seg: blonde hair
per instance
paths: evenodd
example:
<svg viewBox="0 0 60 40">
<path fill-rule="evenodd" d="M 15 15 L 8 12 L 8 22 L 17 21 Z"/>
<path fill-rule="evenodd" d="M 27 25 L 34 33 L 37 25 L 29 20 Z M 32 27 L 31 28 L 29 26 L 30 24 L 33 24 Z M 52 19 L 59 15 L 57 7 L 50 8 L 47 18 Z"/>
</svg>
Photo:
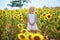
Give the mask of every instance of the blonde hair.
<svg viewBox="0 0 60 40">
<path fill-rule="evenodd" d="M 29 8 L 29 12 L 35 11 L 35 7 L 34 6 L 30 6 Z"/>
<path fill-rule="evenodd" d="M 30 6 L 29 9 L 30 10 L 31 9 L 35 9 L 35 7 L 34 6 Z"/>
</svg>

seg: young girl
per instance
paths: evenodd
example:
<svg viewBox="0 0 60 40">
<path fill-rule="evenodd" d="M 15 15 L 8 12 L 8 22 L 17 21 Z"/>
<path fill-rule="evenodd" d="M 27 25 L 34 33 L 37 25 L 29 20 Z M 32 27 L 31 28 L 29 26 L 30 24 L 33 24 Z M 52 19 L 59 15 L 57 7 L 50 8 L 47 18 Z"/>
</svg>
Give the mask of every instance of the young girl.
<svg viewBox="0 0 60 40">
<path fill-rule="evenodd" d="M 36 22 L 36 15 L 34 13 L 35 9 L 32 5 L 29 9 L 29 12 L 27 20 L 28 20 L 27 27 L 27 28 L 29 31 L 34 33 L 38 30 Z"/>
</svg>

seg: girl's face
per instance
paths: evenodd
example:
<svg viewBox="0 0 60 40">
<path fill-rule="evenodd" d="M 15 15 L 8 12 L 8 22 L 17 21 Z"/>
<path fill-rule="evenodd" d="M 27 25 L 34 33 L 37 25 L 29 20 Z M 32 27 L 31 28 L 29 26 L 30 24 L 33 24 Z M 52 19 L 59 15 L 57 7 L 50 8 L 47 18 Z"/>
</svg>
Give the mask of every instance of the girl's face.
<svg viewBox="0 0 60 40">
<path fill-rule="evenodd" d="M 34 7 L 31 7 L 29 10 L 30 13 L 34 13 L 35 9 Z"/>
</svg>

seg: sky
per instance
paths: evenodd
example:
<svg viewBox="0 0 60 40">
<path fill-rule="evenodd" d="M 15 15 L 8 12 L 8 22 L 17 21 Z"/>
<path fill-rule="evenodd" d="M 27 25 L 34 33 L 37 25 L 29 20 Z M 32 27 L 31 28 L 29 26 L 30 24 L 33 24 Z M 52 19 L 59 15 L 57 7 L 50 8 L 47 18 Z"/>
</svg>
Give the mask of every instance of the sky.
<svg viewBox="0 0 60 40">
<path fill-rule="evenodd" d="M 34 6 L 38 8 L 38 7 L 42 8 L 43 6 L 52 7 L 60 7 L 60 0 L 29 0 L 32 2 L 30 3 L 25 4 L 28 6 L 24 6 L 21 8 L 29 8 L 30 6 Z M 12 0 L 0 0 L 0 9 L 8 8 L 9 9 L 19 9 L 17 7 L 13 7 L 13 8 L 7 5 L 8 3 L 9 5 Z"/>
</svg>

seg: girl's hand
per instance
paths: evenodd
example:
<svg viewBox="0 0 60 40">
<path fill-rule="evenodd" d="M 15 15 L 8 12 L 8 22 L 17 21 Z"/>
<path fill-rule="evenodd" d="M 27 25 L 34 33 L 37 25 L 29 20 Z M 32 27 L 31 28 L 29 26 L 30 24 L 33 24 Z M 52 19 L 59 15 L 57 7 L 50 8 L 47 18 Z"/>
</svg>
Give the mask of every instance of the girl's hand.
<svg viewBox="0 0 60 40">
<path fill-rule="evenodd" d="M 32 27 L 34 24 L 31 24 Z"/>
<path fill-rule="evenodd" d="M 32 24 L 30 22 L 31 27 L 32 26 L 36 23 L 35 22 Z"/>
</svg>

